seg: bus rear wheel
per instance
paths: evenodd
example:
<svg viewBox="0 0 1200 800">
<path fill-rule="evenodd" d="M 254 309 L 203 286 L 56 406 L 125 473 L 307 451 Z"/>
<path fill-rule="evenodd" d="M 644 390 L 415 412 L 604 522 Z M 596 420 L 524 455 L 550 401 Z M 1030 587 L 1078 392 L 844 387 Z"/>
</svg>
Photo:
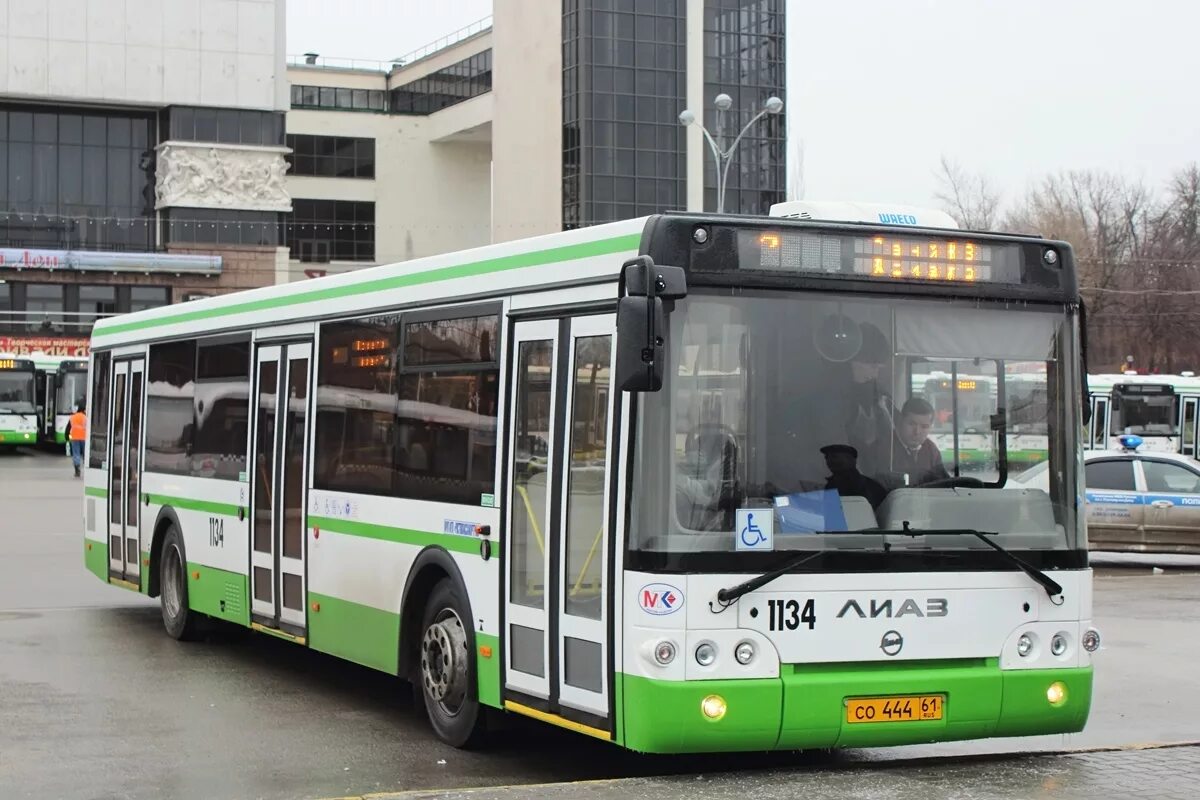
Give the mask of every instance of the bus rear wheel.
<svg viewBox="0 0 1200 800">
<path fill-rule="evenodd" d="M 164 626 L 168 635 L 179 641 L 187 641 L 196 638 L 197 626 L 197 615 L 189 610 L 185 552 L 182 538 L 177 528 L 172 525 L 165 534 L 160 557 L 160 603 Z"/>
<path fill-rule="evenodd" d="M 433 588 L 426 603 L 422 619 L 418 674 L 420 683 L 419 694 L 432 727 L 440 739 L 455 747 L 468 747 L 478 744 L 483 734 L 483 716 L 478 702 L 471 689 L 475 675 L 469 631 L 465 625 L 467 603 L 454 583 L 445 578 Z"/>
</svg>

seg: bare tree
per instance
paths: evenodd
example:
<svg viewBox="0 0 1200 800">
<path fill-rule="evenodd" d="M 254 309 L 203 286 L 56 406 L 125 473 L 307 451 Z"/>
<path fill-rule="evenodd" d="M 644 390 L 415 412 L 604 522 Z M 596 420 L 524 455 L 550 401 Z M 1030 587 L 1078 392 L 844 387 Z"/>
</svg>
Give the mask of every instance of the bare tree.
<svg viewBox="0 0 1200 800">
<path fill-rule="evenodd" d="M 939 188 L 935 196 L 947 212 L 966 228 L 977 230 L 993 230 L 999 221 L 1001 198 L 1000 193 L 983 174 L 972 175 L 955 162 L 943 155 L 940 160 L 940 168 L 937 174 Z"/>
</svg>

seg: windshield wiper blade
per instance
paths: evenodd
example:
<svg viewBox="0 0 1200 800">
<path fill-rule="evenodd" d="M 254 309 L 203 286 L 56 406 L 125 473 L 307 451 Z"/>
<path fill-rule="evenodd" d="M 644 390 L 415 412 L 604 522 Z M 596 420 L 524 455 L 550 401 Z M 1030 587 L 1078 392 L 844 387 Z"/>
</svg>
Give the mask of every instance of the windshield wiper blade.
<svg viewBox="0 0 1200 800">
<path fill-rule="evenodd" d="M 803 556 L 792 558 L 775 569 L 757 576 L 731 587 L 720 589 L 717 594 L 717 600 L 724 605 L 730 604 L 742 596 L 763 586 L 806 562 L 824 554 L 825 550 L 815 552 L 806 552 Z"/>
<path fill-rule="evenodd" d="M 930 530 L 913 529 L 906 525 L 902 531 L 886 531 L 887 534 L 912 536 L 925 535 L 972 535 L 983 542 L 1042 586 L 1051 599 L 1062 594 L 1063 590 L 1062 586 L 1043 571 L 1037 569 L 987 537 L 999 535 L 996 531 L 979 531 L 970 529 Z"/>
</svg>

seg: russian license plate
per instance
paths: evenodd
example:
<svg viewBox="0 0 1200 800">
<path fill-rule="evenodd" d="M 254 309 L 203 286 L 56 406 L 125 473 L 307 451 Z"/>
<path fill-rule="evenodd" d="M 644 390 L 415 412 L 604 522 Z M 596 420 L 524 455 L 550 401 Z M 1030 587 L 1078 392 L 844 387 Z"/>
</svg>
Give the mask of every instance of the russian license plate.
<svg viewBox="0 0 1200 800">
<path fill-rule="evenodd" d="M 851 724 L 866 723 L 919 721 L 939 720 L 943 718 L 945 699 L 944 695 L 913 695 L 902 696 L 854 698 L 846 701 L 846 721 Z"/>
</svg>

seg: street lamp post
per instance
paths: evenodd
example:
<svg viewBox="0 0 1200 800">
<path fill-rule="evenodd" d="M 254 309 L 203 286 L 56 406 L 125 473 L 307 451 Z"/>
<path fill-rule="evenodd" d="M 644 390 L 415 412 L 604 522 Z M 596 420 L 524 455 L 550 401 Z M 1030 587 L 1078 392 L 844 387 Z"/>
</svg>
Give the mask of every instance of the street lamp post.
<svg viewBox="0 0 1200 800">
<path fill-rule="evenodd" d="M 695 113 L 687 109 L 680 112 L 678 119 L 681 124 L 686 127 L 694 124 L 699 127 L 714 157 L 717 180 L 717 213 L 724 213 L 724 201 L 729 165 L 736 150 L 746 132 L 763 117 L 769 114 L 779 114 L 783 109 L 784 103 L 782 99 L 776 96 L 769 96 L 761 109 L 742 129 L 727 148 L 722 147 L 708 130 L 698 122 Z M 717 134 L 723 145 L 725 138 L 722 132 L 724 115 L 732 106 L 732 99 L 728 94 L 720 93 L 714 99 L 714 105 L 718 111 L 717 120 Z"/>
</svg>

